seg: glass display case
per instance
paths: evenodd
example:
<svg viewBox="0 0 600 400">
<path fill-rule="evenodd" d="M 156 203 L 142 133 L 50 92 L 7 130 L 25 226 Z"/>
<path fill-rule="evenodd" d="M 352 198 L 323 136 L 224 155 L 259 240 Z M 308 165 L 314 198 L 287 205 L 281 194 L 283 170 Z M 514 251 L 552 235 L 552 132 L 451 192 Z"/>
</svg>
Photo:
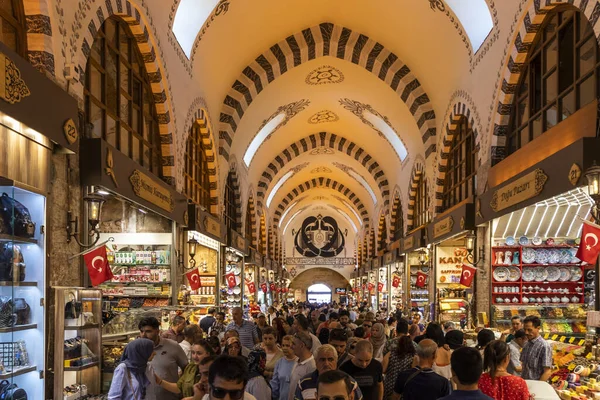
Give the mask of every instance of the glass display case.
<svg viewBox="0 0 600 400">
<path fill-rule="evenodd" d="M 45 399 L 44 370 L 47 351 L 45 339 L 45 309 L 44 305 L 46 273 L 45 235 L 46 198 L 27 187 L 0 177 L 0 380 L 5 380 L 24 390 L 30 399 Z"/>
<path fill-rule="evenodd" d="M 102 295 L 100 290 L 94 289 L 63 287 L 55 287 L 55 305 L 56 309 L 55 320 L 54 355 L 54 399 L 74 400 L 100 394 L 100 376 L 101 354 L 101 310 Z"/>
</svg>

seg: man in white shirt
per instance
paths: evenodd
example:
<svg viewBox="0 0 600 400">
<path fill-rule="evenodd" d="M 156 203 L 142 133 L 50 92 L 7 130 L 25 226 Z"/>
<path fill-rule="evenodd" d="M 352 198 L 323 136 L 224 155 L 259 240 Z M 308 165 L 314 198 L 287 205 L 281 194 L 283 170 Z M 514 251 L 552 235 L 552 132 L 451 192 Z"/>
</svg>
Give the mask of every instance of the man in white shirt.
<svg viewBox="0 0 600 400">
<path fill-rule="evenodd" d="M 507 371 L 509 373 L 517 376 L 521 376 L 522 366 L 520 359 L 522 349 L 527 341 L 527 337 L 524 330 L 520 329 L 514 333 L 514 337 L 508 344 L 510 351 L 510 362 L 508 366 Z"/>
<path fill-rule="evenodd" d="M 294 335 L 294 343 L 292 347 L 295 354 L 298 358 L 297 363 L 293 369 L 290 378 L 290 388 L 288 396 L 288 400 L 294 400 L 295 391 L 301 378 L 315 371 L 316 369 L 316 364 L 311 349 L 313 345 L 311 337 L 307 332 L 299 332 Z"/>
</svg>

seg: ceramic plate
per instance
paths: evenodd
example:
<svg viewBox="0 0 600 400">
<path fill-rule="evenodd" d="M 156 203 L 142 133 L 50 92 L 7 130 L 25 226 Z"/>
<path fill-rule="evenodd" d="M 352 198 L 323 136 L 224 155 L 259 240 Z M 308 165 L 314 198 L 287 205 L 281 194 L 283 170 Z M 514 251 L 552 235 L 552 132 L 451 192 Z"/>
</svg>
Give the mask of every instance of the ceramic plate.
<svg viewBox="0 0 600 400">
<path fill-rule="evenodd" d="M 562 267 L 559 269 L 560 273 L 559 281 L 564 282 L 569 281 L 571 277 L 571 274 L 569 269 L 564 267 Z"/>
<path fill-rule="evenodd" d="M 526 282 L 530 282 L 534 280 L 535 279 L 535 275 L 533 269 L 534 268 L 528 267 L 524 268 L 523 267 L 522 280 Z"/>
<path fill-rule="evenodd" d="M 579 267 L 571 267 L 570 272 L 571 272 L 571 276 L 570 280 L 572 281 L 576 281 L 580 280 L 583 274 L 582 269 Z"/>
<path fill-rule="evenodd" d="M 550 246 L 554 245 L 555 241 L 553 238 L 549 238 L 546 240 L 546 244 Z"/>
<path fill-rule="evenodd" d="M 559 249 L 551 249 L 553 250 L 549 250 L 549 254 L 548 261 L 550 264 L 556 264 L 560 262 L 561 257 L 561 253 Z"/>
<path fill-rule="evenodd" d="M 239 302 L 241 300 L 241 296 L 238 294 L 234 296 L 234 300 L 235 302 Z"/>
<path fill-rule="evenodd" d="M 539 245 L 543 242 L 542 241 L 541 237 L 537 236 L 535 236 L 532 240 L 532 244 L 535 245 Z"/>
<path fill-rule="evenodd" d="M 508 268 L 504 267 L 499 267 L 494 270 L 493 275 L 494 279 L 499 282 L 506 282 L 509 276 L 509 272 Z"/>
<path fill-rule="evenodd" d="M 569 263 L 579 263 L 582 261 L 576 257 L 577 251 L 577 249 L 575 248 L 570 248 L 569 251 L 571 255 L 571 259 L 570 259 Z"/>
<path fill-rule="evenodd" d="M 241 289 L 238 285 L 238 287 L 236 287 L 233 289 L 233 293 L 236 294 L 236 295 L 241 293 Z"/>
<path fill-rule="evenodd" d="M 234 291 L 233 292 L 233 288 L 229 288 L 227 291 L 228 294 L 231 295 L 232 295 Z"/>
<path fill-rule="evenodd" d="M 549 282 L 553 282 L 558 281 L 559 277 L 560 279 L 561 274 L 560 270 L 556 267 L 552 266 L 550 267 L 548 267 L 547 270 L 548 275 L 547 279 Z"/>
<path fill-rule="evenodd" d="M 521 236 L 519 239 L 519 244 L 523 246 L 529 245 L 530 241 L 529 240 L 526 236 Z"/>
<path fill-rule="evenodd" d="M 521 272 L 519 268 L 517 267 L 509 267 L 508 269 L 509 273 L 508 280 L 511 282 L 515 282 L 519 280 L 521 276 Z"/>
<path fill-rule="evenodd" d="M 232 272 L 235 266 L 234 264 L 227 264 L 226 267 L 226 273 L 228 273 Z"/>
<path fill-rule="evenodd" d="M 505 238 L 505 243 L 507 246 L 511 246 L 515 245 L 515 238 L 511 236 Z"/>
<path fill-rule="evenodd" d="M 536 267 L 534 270 L 535 277 L 535 281 L 540 282 L 544 281 L 547 279 L 548 275 L 548 273 L 544 267 Z"/>
<path fill-rule="evenodd" d="M 241 268 L 239 266 L 235 266 L 233 271 L 235 276 L 240 275 L 241 271 Z"/>
<path fill-rule="evenodd" d="M 428 273 L 430 268 L 429 266 L 422 266 L 421 268 L 421 272 L 426 273 Z"/>
<path fill-rule="evenodd" d="M 549 255 L 549 251 L 546 249 L 537 249 L 539 250 L 535 250 L 535 261 L 540 264 L 544 264 L 548 263 Z"/>
<path fill-rule="evenodd" d="M 526 264 L 530 264 L 535 262 L 536 253 L 534 249 L 530 248 L 524 248 L 523 251 L 522 258 L 522 262 Z"/>
<path fill-rule="evenodd" d="M 561 249 L 560 251 L 561 255 L 560 259 L 560 263 L 570 263 L 572 257 L 570 251 L 567 249 Z"/>
</svg>

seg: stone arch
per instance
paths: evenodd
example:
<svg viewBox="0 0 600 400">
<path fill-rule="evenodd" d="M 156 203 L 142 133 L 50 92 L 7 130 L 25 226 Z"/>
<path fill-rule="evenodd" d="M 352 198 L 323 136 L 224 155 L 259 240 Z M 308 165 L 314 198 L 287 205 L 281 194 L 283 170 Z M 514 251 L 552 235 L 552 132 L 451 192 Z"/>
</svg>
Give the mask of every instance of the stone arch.
<svg viewBox="0 0 600 400">
<path fill-rule="evenodd" d="M 419 162 L 415 162 L 412 169 L 410 181 L 409 186 L 409 201 L 407 209 L 407 227 L 410 229 L 418 228 L 414 226 L 414 213 L 416 194 L 417 188 L 421 180 L 425 179 L 425 167 L 423 163 Z"/>
<path fill-rule="evenodd" d="M 250 194 L 248 200 L 246 209 L 245 228 L 245 236 L 248 236 L 248 232 L 252 232 L 250 236 L 245 238 L 250 241 L 250 247 L 257 248 L 256 221 L 256 210 L 255 205 L 254 198 L 252 194 Z"/>
<path fill-rule="evenodd" d="M 55 65 L 54 52 L 52 40 L 53 36 L 50 12 L 50 6 L 47 0 L 29 0 L 22 1 L 25 20 L 27 47 L 27 56 L 30 63 L 41 72 L 45 72 L 52 76 L 55 76 Z"/>
<path fill-rule="evenodd" d="M 189 118 L 187 118 L 184 130 L 185 135 L 185 140 L 183 140 L 184 148 L 185 148 L 186 141 L 193 124 L 198 124 L 200 131 L 208 168 L 208 173 L 210 185 L 210 212 L 214 215 L 218 215 L 218 173 L 212 126 L 209 120 L 209 113 L 205 107 L 201 107 L 188 114 Z M 178 174 L 179 176 L 183 174 Z"/>
<path fill-rule="evenodd" d="M 290 289 L 305 289 L 314 284 L 320 283 L 325 285 L 331 289 L 333 293 L 335 287 L 345 287 L 349 286 L 349 282 L 348 279 L 338 272 L 329 268 L 316 267 L 305 270 L 295 276 L 290 283 Z M 340 286 L 336 285 L 341 284 Z"/>
<path fill-rule="evenodd" d="M 231 146 L 238 126 L 246 110 L 262 90 L 277 78 L 298 65 L 320 57 L 329 56 L 348 61 L 364 68 L 386 83 L 401 99 L 406 104 L 414 118 L 420 131 L 425 148 L 425 154 L 434 154 L 436 130 L 435 114 L 428 95 L 407 65 L 402 62 L 399 57 L 381 44 L 365 35 L 332 23 L 325 22 L 298 32 L 271 46 L 244 69 L 229 91 L 223 102 L 220 120 L 219 135 L 221 139 L 219 143 L 219 154 L 228 160 Z"/>
<path fill-rule="evenodd" d="M 385 174 L 378 162 L 358 145 L 352 141 L 336 134 L 325 132 L 320 132 L 308 136 L 297 141 L 288 146 L 271 161 L 262 174 L 258 184 L 257 195 L 257 201 L 260 207 L 261 207 L 267 193 L 269 186 L 277 175 L 285 166 L 288 163 L 302 154 L 312 151 L 320 147 L 336 150 L 351 157 L 363 165 L 368 171 L 377 183 L 382 195 L 384 207 L 387 207 L 389 203 L 389 184 Z"/>
<path fill-rule="evenodd" d="M 400 218 L 404 223 L 404 215 L 402 207 L 402 203 L 400 191 L 397 189 L 393 197 L 394 199 L 392 205 L 390 216 L 390 231 L 392 236 L 391 240 L 395 239 L 394 235 L 395 231 L 396 221 Z M 406 226 L 403 222 L 402 236 L 404 236 Z"/>
<path fill-rule="evenodd" d="M 378 223 L 377 242 L 375 250 L 376 254 L 379 250 L 380 244 L 383 236 L 385 233 L 385 241 L 386 241 L 385 245 L 389 244 L 389 231 L 386 220 L 386 216 L 384 212 L 382 211 L 380 215 Z"/>
<path fill-rule="evenodd" d="M 293 201 L 299 195 L 310 189 L 324 187 L 336 190 L 342 194 L 355 206 L 358 213 L 363 218 L 363 223 L 368 224 L 369 222 L 369 217 L 367 209 L 364 204 L 354 192 L 340 183 L 332 179 L 323 177 L 317 177 L 319 178 L 314 178 L 299 185 L 288 193 L 287 196 L 283 198 L 275 211 L 274 220 L 275 223 L 279 222 L 281 216 L 285 210 Z"/>
<path fill-rule="evenodd" d="M 81 33 L 73 32 L 76 49 L 73 60 L 79 73 L 76 83 L 80 85 L 80 90 L 83 94 L 83 82 L 85 82 L 85 74 L 87 61 L 91 52 L 91 47 L 98 30 L 108 18 L 114 16 L 120 18 L 127 23 L 136 41 L 139 50 L 145 62 L 144 65 L 151 84 L 158 122 L 162 159 L 162 179 L 172 186 L 176 186 L 177 175 L 175 169 L 175 123 L 171 120 L 172 108 L 171 101 L 162 61 L 157 53 L 156 38 L 149 32 L 149 24 L 136 4 L 129 0 L 107 0 L 100 2 L 95 12 L 89 20 L 87 29 L 83 29 Z"/>
<path fill-rule="evenodd" d="M 493 117 L 494 126 L 491 139 L 491 161 L 493 166 L 507 157 L 505 146 L 514 94 L 520 81 L 522 68 L 526 62 L 528 54 L 546 17 L 551 10 L 558 6 L 569 4 L 581 11 L 588 20 L 598 39 L 600 32 L 600 25 L 598 21 L 598 3 L 585 0 L 571 0 L 567 2 L 560 0 L 533 1 L 522 18 L 523 22 L 513 38 L 508 56 L 505 60 L 501 70 L 502 78 L 502 83 L 497 94 L 495 111 Z"/>
<path fill-rule="evenodd" d="M 229 175 L 232 175 L 233 188 L 232 188 L 235 194 L 236 221 L 237 229 L 238 232 L 242 232 L 242 213 L 241 198 L 241 194 L 238 174 L 237 173 L 237 169 L 234 164 L 230 169 L 226 178 L 227 180 Z M 225 188 L 225 183 L 222 187 Z M 225 196 L 222 197 L 225 198 Z"/>
<path fill-rule="evenodd" d="M 267 255 L 268 255 L 268 249 L 267 244 L 268 246 L 266 227 L 266 225 L 265 216 L 263 212 L 261 216 L 260 214 L 259 227 L 259 240 L 261 241 L 262 253 L 260 254 Z"/>
<path fill-rule="evenodd" d="M 472 111 L 474 104 L 467 104 L 461 101 L 457 101 L 453 105 L 446 124 L 442 132 L 441 144 L 438 148 L 438 154 L 435 171 L 436 175 L 435 182 L 435 197 L 434 209 L 436 214 L 442 212 L 443 194 L 448 162 L 449 153 L 458 127 L 458 123 L 462 118 L 466 118 L 468 125 L 472 130 L 475 141 L 475 145 L 478 151 L 480 138 L 477 127 L 478 125 L 474 118 L 475 113 Z"/>
</svg>

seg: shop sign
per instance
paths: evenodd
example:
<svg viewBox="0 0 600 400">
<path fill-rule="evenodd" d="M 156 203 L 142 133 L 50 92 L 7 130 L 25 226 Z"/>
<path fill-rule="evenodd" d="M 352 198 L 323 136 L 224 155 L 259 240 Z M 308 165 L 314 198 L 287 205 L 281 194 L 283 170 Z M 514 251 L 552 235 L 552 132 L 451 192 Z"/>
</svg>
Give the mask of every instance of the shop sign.
<svg viewBox="0 0 600 400">
<path fill-rule="evenodd" d="M 203 225 L 207 233 L 209 233 L 216 237 L 221 237 L 221 226 L 220 222 L 205 215 L 203 221 L 202 225 Z M 200 217 L 200 214 L 197 216 Z M 198 225 L 200 225 L 199 222 Z"/>
<path fill-rule="evenodd" d="M 404 244 L 403 248 L 406 249 L 413 248 L 414 246 L 414 236 L 410 236 L 404 240 Z"/>
<path fill-rule="evenodd" d="M 548 177 L 540 168 L 535 170 L 500 189 L 495 192 L 490 203 L 490 207 L 496 212 L 500 211 L 536 196 L 540 194 L 543 189 Z"/>
<path fill-rule="evenodd" d="M 437 257 L 437 263 L 436 267 L 437 277 L 437 282 L 444 284 L 456 284 L 460 283 L 462 272 L 462 267 L 463 263 L 467 262 L 467 257 L 468 253 L 466 248 L 459 248 L 438 246 L 436 253 Z"/>
<path fill-rule="evenodd" d="M 577 164 L 573 163 L 569 172 L 569 179 L 570 183 L 574 186 L 576 186 L 582 173 L 581 167 Z"/>
<path fill-rule="evenodd" d="M 68 143 L 72 145 L 73 144 L 78 140 L 78 134 L 76 125 L 72 118 L 69 118 L 65 123 L 63 127 L 63 131 L 66 139 L 67 139 Z"/>
<path fill-rule="evenodd" d="M 346 293 L 346 288 L 335 288 L 335 293 L 338 294 L 345 295 Z"/>
<path fill-rule="evenodd" d="M 438 238 L 438 237 L 449 233 L 453 231 L 452 230 L 454 225 L 454 220 L 452 216 L 449 216 L 434 224 L 434 238 Z"/>
<path fill-rule="evenodd" d="M 373 258 L 372 268 L 377 269 L 380 267 L 380 258 L 375 258 L 374 260 Z"/>
<path fill-rule="evenodd" d="M 172 212 L 174 208 L 174 202 L 170 191 L 159 184 L 153 179 L 142 172 L 138 170 L 134 170 L 133 174 L 129 178 L 133 188 L 133 190 L 137 196 L 167 211 Z"/>
<path fill-rule="evenodd" d="M 17 67 L 12 60 L 2 53 L 0 53 L 0 97 L 10 104 L 14 104 L 23 100 L 23 98 L 29 96 L 31 93 L 25 82 L 21 77 L 21 72 Z"/>
<path fill-rule="evenodd" d="M 394 253 L 387 253 L 385 254 L 384 255 L 384 265 L 387 265 L 393 263 L 394 259 Z"/>
<path fill-rule="evenodd" d="M 246 243 L 244 238 L 240 236 L 236 236 L 236 240 L 235 244 L 237 249 L 245 249 L 245 245 Z"/>
</svg>

